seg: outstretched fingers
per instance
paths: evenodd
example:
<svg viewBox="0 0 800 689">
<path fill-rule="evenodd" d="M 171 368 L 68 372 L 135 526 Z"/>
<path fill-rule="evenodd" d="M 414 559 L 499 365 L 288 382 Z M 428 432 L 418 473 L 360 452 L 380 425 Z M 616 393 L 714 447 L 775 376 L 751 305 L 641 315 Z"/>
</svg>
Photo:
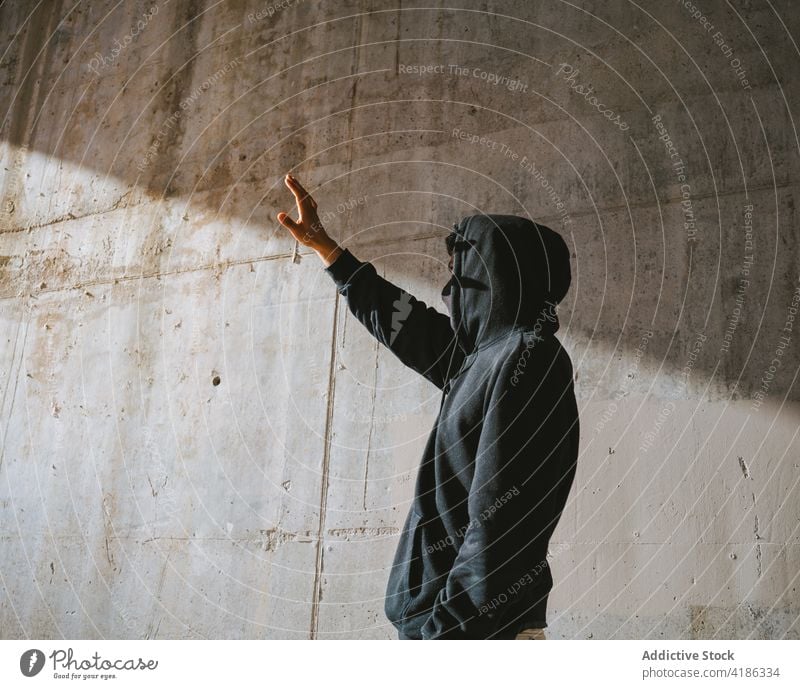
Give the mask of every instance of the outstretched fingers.
<svg viewBox="0 0 800 689">
<path fill-rule="evenodd" d="M 317 204 L 311 196 L 298 180 L 287 173 L 286 180 L 287 185 L 294 195 L 296 200 L 298 210 L 301 214 L 306 206 L 307 207 L 312 210 L 317 208 Z"/>
</svg>

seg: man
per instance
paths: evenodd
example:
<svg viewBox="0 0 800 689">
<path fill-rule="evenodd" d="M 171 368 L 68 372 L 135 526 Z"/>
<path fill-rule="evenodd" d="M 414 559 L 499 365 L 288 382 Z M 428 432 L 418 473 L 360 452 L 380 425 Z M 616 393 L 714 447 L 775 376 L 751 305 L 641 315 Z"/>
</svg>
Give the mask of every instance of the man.
<svg viewBox="0 0 800 689">
<path fill-rule="evenodd" d="M 402 639 L 543 639 L 548 595 L 554 584 L 546 556 L 549 540 L 561 516 L 574 477 L 578 452 L 579 426 L 571 360 L 554 335 L 559 325 L 554 306 L 565 297 L 571 278 L 568 247 L 558 234 L 527 219 L 509 215 L 474 215 L 463 218 L 447 238 L 451 277 L 441 294 L 451 314 L 445 316 L 378 275 L 372 263 L 360 261 L 329 237 L 320 223 L 314 201 L 299 182 L 288 174 L 285 181 L 295 197 L 300 217 L 297 222 L 280 212 L 277 219 L 300 243 L 316 251 L 354 316 L 404 363 L 443 391 L 438 416 L 427 442 L 417 478 L 414 499 L 404 525 L 387 586 L 385 612 Z"/>
</svg>

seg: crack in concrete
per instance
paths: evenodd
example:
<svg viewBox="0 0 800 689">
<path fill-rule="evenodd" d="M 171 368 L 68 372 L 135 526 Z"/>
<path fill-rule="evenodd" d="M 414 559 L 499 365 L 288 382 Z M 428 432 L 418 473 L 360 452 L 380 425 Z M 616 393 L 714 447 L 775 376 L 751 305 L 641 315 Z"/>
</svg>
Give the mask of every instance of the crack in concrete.
<svg viewBox="0 0 800 689">
<path fill-rule="evenodd" d="M 743 458 L 743 457 L 739 456 L 738 459 L 739 465 L 745 478 L 750 478 L 749 468 Z"/>
<path fill-rule="evenodd" d="M 319 523 L 317 533 L 316 563 L 315 568 L 314 586 L 312 594 L 311 615 L 309 638 L 313 640 L 317 637 L 319 618 L 319 606 L 322 594 L 323 538 L 325 526 L 329 480 L 330 453 L 334 410 L 336 367 L 336 357 L 340 298 L 337 290 L 334 299 L 334 304 L 328 383 L 328 392 L 321 474 L 320 504 Z"/>
</svg>

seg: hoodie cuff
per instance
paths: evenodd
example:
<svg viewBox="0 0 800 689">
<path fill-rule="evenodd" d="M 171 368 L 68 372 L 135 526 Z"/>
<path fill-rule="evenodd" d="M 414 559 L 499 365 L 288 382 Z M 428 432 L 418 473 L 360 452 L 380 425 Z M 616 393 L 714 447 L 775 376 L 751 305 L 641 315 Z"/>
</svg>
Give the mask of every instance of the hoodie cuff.
<svg viewBox="0 0 800 689">
<path fill-rule="evenodd" d="M 338 288 L 344 287 L 349 281 L 353 274 L 363 263 L 359 260 L 345 247 L 342 252 L 336 259 L 336 260 L 324 269 L 331 277 Z"/>
</svg>

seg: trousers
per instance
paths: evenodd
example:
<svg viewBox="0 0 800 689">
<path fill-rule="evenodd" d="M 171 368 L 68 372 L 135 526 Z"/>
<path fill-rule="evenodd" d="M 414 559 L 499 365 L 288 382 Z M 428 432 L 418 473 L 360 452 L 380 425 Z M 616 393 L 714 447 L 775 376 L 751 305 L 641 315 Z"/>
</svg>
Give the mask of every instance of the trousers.
<svg viewBox="0 0 800 689">
<path fill-rule="evenodd" d="M 540 628 L 528 628 L 522 630 L 516 635 L 515 640 L 548 640 L 544 633 L 544 629 Z M 410 637 L 407 637 L 400 632 L 398 632 L 398 639 L 402 640 L 406 640 Z"/>
</svg>

